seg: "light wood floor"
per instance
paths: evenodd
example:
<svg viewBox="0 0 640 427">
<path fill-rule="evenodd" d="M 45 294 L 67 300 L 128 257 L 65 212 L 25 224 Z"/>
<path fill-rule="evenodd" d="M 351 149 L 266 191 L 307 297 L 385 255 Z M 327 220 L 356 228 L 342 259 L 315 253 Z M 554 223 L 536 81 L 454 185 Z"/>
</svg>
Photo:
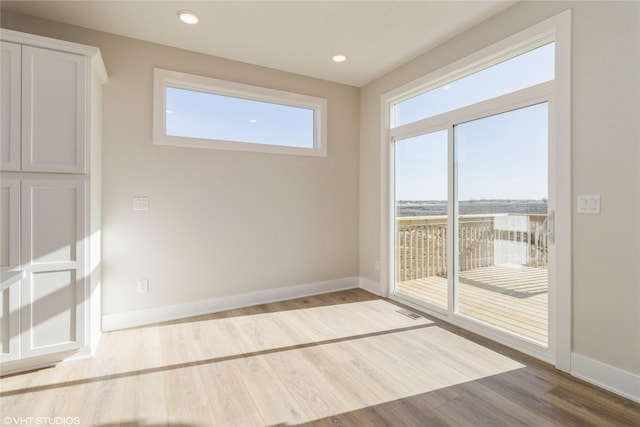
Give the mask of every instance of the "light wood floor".
<svg viewBox="0 0 640 427">
<path fill-rule="evenodd" d="M 459 280 L 459 313 L 512 332 L 546 345 L 548 338 L 548 278 L 546 269 L 511 265 L 498 265 L 461 272 Z M 398 283 L 396 290 L 407 296 L 442 307 L 447 307 L 447 279 L 443 277 L 430 277 Z"/>
<path fill-rule="evenodd" d="M 371 426 L 640 426 L 640 406 L 557 372 L 543 363 L 440 322 L 421 317 L 413 319 L 396 311 L 402 307 L 359 290 L 353 290 L 217 314 L 104 334 L 95 358 L 61 364 L 57 367 L 3 378 L 0 387 L 0 414 L 4 417 L 77 417 L 81 426 L 262 426 L 266 425 Z"/>
</svg>

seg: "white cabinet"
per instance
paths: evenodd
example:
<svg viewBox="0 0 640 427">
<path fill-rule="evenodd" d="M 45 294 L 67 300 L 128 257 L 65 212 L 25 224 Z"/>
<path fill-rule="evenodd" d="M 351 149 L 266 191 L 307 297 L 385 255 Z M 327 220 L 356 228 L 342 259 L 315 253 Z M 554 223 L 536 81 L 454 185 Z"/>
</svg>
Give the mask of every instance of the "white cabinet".
<svg viewBox="0 0 640 427">
<path fill-rule="evenodd" d="M 2 42 L 2 171 L 22 171 L 72 173 L 84 173 L 86 166 L 86 67 L 86 58 L 80 55 L 6 42 Z"/>
<path fill-rule="evenodd" d="M 100 294 L 100 244 L 93 241 L 100 236 L 100 205 L 99 168 L 91 169 L 91 164 L 99 164 L 101 152 L 100 135 L 88 125 L 99 126 L 102 83 L 106 83 L 106 74 L 98 49 L 90 47 L 1 29 L 2 47 L 2 108 L 0 198 L 0 256 L 3 278 L 0 318 L 0 369 L 2 374 L 48 365 L 74 355 L 90 355 L 100 328 L 91 320 L 99 317 L 89 311 L 100 307 L 91 299 Z"/>
<path fill-rule="evenodd" d="M 0 187 L 0 233 L 2 269 L 7 273 L 19 271 L 20 277 L 8 276 L 14 281 L 2 289 L 2 304 L 0 314 L 0 324 L 1 362 L 27 358 L 81 349 L 85 344 L 85 238 L 85 224 L 86 182 L 84 177 L 60 175 L 19 179 L 3 177 Z"/>
</svg>

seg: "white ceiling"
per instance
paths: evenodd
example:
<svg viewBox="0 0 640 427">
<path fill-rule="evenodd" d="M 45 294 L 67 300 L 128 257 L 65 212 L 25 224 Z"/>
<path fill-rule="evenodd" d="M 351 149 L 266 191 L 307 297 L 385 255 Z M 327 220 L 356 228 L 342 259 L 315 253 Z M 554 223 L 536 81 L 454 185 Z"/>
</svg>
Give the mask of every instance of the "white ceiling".
<svg viewBox="0 0 640 427">
<path fill-rule="evenodd" d="M 501 1 L 96 1 L 1 1 L 3 9 L 75 25 L 295 73 L 356 86 L 362 86 L 380 76 L 514 4 L 517 0 Z M 200 23 L 194 26 L 183 24 L 177 19 L 176 12 L 182 9 L 194 10 L 200 18 Z M 329 59 L 336 51 L 348 54 L 347 62 L 336 64 Z"/>
</svg>

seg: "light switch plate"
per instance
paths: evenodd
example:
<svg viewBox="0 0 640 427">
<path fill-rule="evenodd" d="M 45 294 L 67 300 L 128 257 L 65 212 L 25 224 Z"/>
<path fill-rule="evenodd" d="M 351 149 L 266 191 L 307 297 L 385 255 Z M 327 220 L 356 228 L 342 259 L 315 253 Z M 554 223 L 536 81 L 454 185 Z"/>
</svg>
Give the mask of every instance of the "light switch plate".
<svg viewBox="0 0 640 427">
<path fill-rule="evenodd" d="M 144 196 L 137 196 L 133 198 L 133 210 L 136 211 L 145 211 L 149 210 L 149 201 L 148 197 Z"/>
<path fill-rule="evenodd" d="M 146 279 L 140 279 L 138 282 L 138 293 L 140 294 L 149 292 L 149 281 Z"/>
<path fill-rule="evenodd" d="M 577 195 L 577 213 L 592 214 L 600 214 L 600 195 Z"/>
</svg>

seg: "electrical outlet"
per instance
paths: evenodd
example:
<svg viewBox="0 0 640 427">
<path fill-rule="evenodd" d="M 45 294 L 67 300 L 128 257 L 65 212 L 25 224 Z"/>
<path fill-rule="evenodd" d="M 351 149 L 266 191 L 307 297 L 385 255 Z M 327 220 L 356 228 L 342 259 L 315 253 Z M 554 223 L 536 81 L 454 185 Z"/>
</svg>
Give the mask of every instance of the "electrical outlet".
<svg viewBox="0 0 640 427">
<path fill-rule="evenodd" d="M 374 264 L 374 267 L 376 271 L 379 271 L 380 269 L 380 263 L 377 259 Z"/>
<path fill-rule="evenodd" d="M 138 292 L 139 294 L 148 293 L 149 291 L 149 281 L 146 279 L 140 279 L 138 282 Z"/>
</svg>

